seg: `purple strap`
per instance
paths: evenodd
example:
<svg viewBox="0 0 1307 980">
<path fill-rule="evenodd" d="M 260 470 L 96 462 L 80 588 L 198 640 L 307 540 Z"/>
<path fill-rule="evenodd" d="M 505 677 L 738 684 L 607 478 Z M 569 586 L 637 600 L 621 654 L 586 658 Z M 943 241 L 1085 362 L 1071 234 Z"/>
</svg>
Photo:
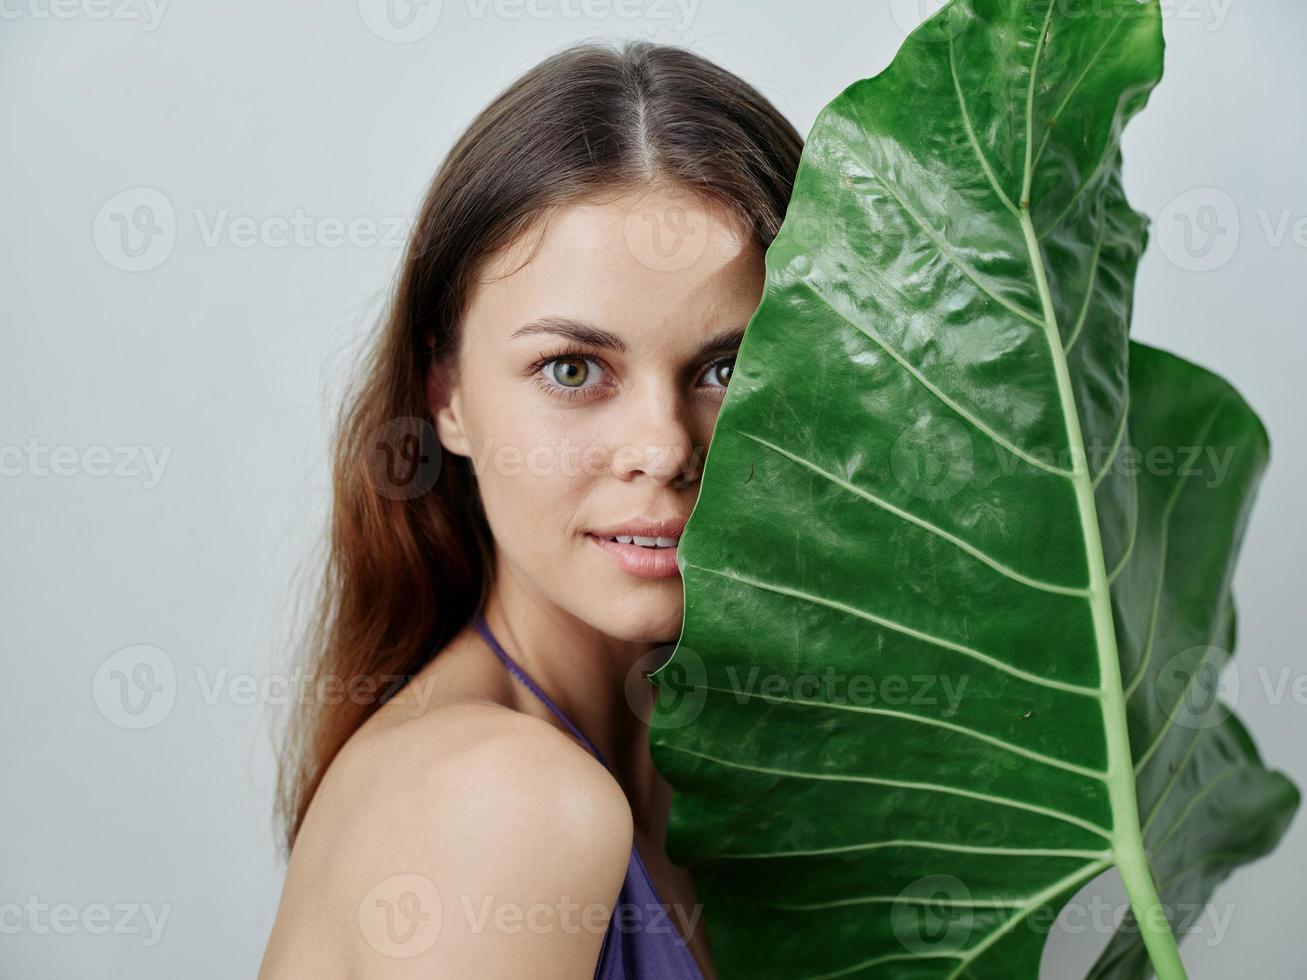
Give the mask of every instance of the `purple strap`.
<svg viewBox="0 0 1307 980">
<path fill-rule="evenodd" d="M 590 739 L 573 724 L 503 648 L 489 628 L 482 615 L 478 614 L 475 619 L 475 625 L 478 631 L 487 644 L 496 654 L 511 672 L 520 680 L 566 725 L 568 729 L 582 741 L 603 765 L 608 768 L 606 760 Z"/>
<path fill-rule="evenodd" d="M 615 932 L 611 920 L 604 937 L 594 976 L 598 980 L 705 980 L 685 941 L 675 929 L 669 937 L 664 933 L 633 931 Z M 491 632 L 482 615 L 475 616 L 475 624 L 480 635 L 510 671 L 536 695 L 598 759 L 608 769 L 607 764 L 599 750 L 562 712 L 506 652 Z M 650 904 L 664 905 L 636 844 L 632 841 L 631 856 L 618 898 L 620 907 L 648 908 Z"/>
</svg>

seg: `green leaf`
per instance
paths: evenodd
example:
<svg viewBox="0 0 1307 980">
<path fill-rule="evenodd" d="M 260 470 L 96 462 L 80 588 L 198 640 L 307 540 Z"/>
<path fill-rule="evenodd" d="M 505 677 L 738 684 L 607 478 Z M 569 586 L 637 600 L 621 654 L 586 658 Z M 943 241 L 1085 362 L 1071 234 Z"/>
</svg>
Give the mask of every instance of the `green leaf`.
<svg viewBox="0 0 1307 980">
<path fill-rule="evenodd" d="M 1269 451 L 1262 424 L 1232 387 L 1206 370 L 1128 339 L 1136 267 L 1146 239 L 1146 220 L 1126 203 L 1120 176 L 1120 134 L 1162 75 L 1161 15 L 1155 0 L 955 0 L 910 37 L 884 74 L 851 85 L 822 111 L 806 144 L 786 222 L 767 254 L 767 290 L 748 328 L 712 442 L 699 499 L 680 547 L 686 599 L 685 626 L 674 656 L 655 676 L 663 692 L 650 726 L 653 758 L 675 789 L 667 847 L 675 860 L 692 864 L 722 977 L 1034 977 L 1053 914 L 1098 874 L 1118 867 L 1141 928 L 1118 933 L 1095 969 L 1099 977 L 1185 976 L 1165 913 L 1207 900 L 1219 880 L 1275 846 L 1299 803 L 1292 783 L 1264 769 L 1245 730 L 1211 694 L 1234 644 L 1232 569 Z M 691 699 L 667 697 L 687 677 Z"/>
</svg>

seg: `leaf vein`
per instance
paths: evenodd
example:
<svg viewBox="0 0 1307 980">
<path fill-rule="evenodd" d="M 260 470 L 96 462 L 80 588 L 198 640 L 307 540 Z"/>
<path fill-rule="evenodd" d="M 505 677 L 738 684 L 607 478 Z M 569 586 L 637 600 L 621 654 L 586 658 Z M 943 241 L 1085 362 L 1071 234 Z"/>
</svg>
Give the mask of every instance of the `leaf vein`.
<svg viewBox="0 0 1307 980">
<path fill-rule="evenodd" d="M 1095 780 L 1104 781 L 1108 775 L 1106 771 L 1082 766 L 1014 744 L 967 727 L 927 716 L 920 716 L 906 712 L 866 705 L 855 705 L 826 701 L 820 701 L 722 688 L 711 685 L 699 684 L 697 688 L 730 695 L 734 697 L 761 698 L 774 702 L 865 713 L 896 718 L 945 729 L 966 737 L 972 738 L 1043 764 Z"/>
<path fill-rule="evenodd" d="M 1092 302 L 1101 264 L 1101 255 L 1106 233 L 1106 203 L 1101 203 L 1100 209 L 1099 227 L 1091 263 L 1091 269 L 1085 295 L 1079 315 L 1065 348 L 1065 352 L 1069 353 L 1078 340 L 1085 325 Z"/>
<path fill-rule="evenodd" d="M 1162 514 L 1162 524 L 1159 543 L 1159 565 L 1150 614 L 1148 633 L 1144 653 L 1136 670 L 1124 690 L 1124 697 L 1131 698 L 1141 682 L 1151 661 L 1155 645 L 1156 627 L 1165 583 L 1169 552 L 1169 536 L 1174 509 L 1187 484 L 1187 476 L 1178 475 L 1176 485 L 1167 501 Z M 1222 397 L 1216 404 L 1195 440 L 1195 445 L 1203 445 L 1227 399 Z"/>
<path fill-rule="evenodd" d="M 978 161 L 990 185 L 1001 202 L 1014 216 L 1018 214 L 1017 208 L 1000 185 L 994 172 L 978 141 L 962 89 L 958 73 L 953 32 L 948 31 L 948 50 L 949 64 L 957 100 L 968 139 Z"/>
<path fill-rule="evenodd" d="M 1032 813 L 1075 826 L 1110 841 L 1111 835 L 1109 831 L 1093 822 L 1056 809 L 992 794 L 945 785 L 839 773 L 815 773 L 758 766 L 727 759 L 669 744 L 665 748 L 728 767 L 761 774 L 805 780 L 871 784 L 900 789 L 956 796 L 1001 807 Z"/>
<path fill-rule="evenodd" d="M 1037 166 L 1042 157 L 1057 120 L 1089 73 L 1115 36 L 1125 20 L 1117 20 L 1115 25 L 1068 91 L 1051 117 L 1034 160 L 1034 165 Z"/>
<path fill-rule="evenodd" d="M 1061 585 L 1027 576 L 952 533 L 910 513 L 884 499 L 845 480 L 804 458 L 764 439 L 738 429 L 743 436 L 806 468 L 847 491 L 915 525 L 960 549 L 1006 577 L 1022 585 L 1038 590 L 1061 595 L 1088 597 L 1087 588 Z"/>
<path fill-rule="evenodd" d="M 1111 856 L 1109 852 L 1077 849 L 1035 848 L 1019 848 L 996 846 L 969 845 L 923 839 L 897 839 L 884 841 L 875 841 L 827 848 L 801 849 L 779 852 L 733 853 L 714 853 L 699 855 L 695 859 L 728 860 L 748 860 L 815 856 L 887 849 L 899 847 L 939 850 L 955 853 L 995 856 L 1058 858 L 1081 858 L 1095 860 L 1104 860 Z"/>
<path fill-rule="evenodd" d="M 738 582 L 749 587 L 761 589 L 822 606 L 875 623 L 886 628 L 977 660 L 1008 674 L 1037 685 L 1096 698 L 1102 696 L 1099 688 L 1060 681 L 1027 671 L 1009 664 L 998 658 L 950 640 L 929 634 L 893 620 L 832 600 L 781 585 L 767 582 L 727 571 L 709 568 L 684 561 L 683 566 Z"/>
<path fill-rule="evenodd" d="M 999 295 L 992 286 L 986 283 L 978 272 L 970 267 L 945 239 L 941 238 L 915 210 L 910 207 L 896 191 L 890 182 L 877 171 L 863 158 L 853 153 L 854 159 L 880 184 L 918 228 L 931 240 L 940 256 L 956 268 L 979 289 L 981 293 L 1031 324 L 1042 327 L 1044 322 L 1036 315 Z"/>
<path fill-rule="evenodd" d="M 974 414 L 948 396 L 945 392 L 926 378 L 922 372 L 909 362 L 905 356 L 877 334 L 845 315 L 834 303 L 812 284 L 805 280 L 798 280 L 810 294 L 828 308 L 843 321 L 879 346 L 929 392 L 995 443 L 1028 463 L 1054 475 L 1070 478 L 1071 472 L 1048 463 L 1025 451 L 990 427 Z"/>
<path fill-rule="evenodd" d="M 1039 906 L 1055 897 L 1066 889 L 1078 884 L 1107 868 L 1112 864 L 1109 860 L 1089 864 L 1078 871 L 1066 876 L 1048 888 L 1034 896 L 1020 909 L 1019 913 L 992 931 L 979 943 L 970 949 L 946 980 L 955 980 L 962 975 L 982 953 L 1027 918 Z"/>
</svg>

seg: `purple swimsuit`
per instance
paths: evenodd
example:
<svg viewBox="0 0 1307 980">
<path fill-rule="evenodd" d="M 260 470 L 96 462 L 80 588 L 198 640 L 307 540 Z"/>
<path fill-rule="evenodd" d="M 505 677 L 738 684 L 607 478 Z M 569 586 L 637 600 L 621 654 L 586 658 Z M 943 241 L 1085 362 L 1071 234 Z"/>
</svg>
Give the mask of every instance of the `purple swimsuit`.
<svg viewBox="0 0 1307 980">
<path fill-rule="evenodd" d="M 604 937 L 594 976 L 596 980 L 703 980 L 703 975 L 660 898 L 634 843 L 615 909 Z M 531 690 L 597 758 L 608 769 L 607 764 L 599 750 L 555 705 L 503 649 L 479 614 L 474 622 L 481 636 L 511 672 Z"/>
</svg>

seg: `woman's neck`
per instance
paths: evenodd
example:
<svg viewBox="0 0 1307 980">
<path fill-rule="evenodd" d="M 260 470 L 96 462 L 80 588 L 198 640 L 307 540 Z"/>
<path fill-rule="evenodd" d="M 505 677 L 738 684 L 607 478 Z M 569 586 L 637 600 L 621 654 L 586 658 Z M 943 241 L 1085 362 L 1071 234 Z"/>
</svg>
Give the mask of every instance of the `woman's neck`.
<svg viewBox="0 0 1307 980">
<path fill-rule="evenodd" d="M 646 658 L 657 644 L 626 641 L 607 636 L 546 598 L 501 563 L 482 612 L 490 629 L 508 653 L 557 706 L 560 711 L 596 745 L 630 801 L 636 826 L 654 830 L 666 820 L 667 786 L 653 765 L 648 746 L 648 720 L 652 712 L 655 690 L 642 674 L 659 666 Z"/>
</svg>

